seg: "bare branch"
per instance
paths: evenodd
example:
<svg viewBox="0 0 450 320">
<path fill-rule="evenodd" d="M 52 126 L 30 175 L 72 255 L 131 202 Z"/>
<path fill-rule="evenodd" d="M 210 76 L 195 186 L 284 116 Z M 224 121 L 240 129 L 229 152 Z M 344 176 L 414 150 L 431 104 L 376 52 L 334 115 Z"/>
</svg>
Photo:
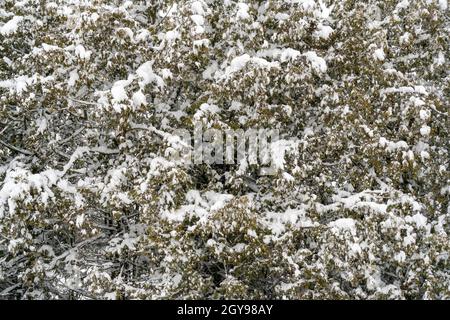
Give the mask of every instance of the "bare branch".
<svg viewBox="0 0 450 320">
<path fill-rule="evenodd" d="M 2 140 L 0 140 L 0 144 L 1 144 L 10 149 L 11 150 L 21 153 L 28 156 L 32 156 L 35 154 L 31 152 L 24 149 L 19 148 L 14 146 L 7 143 Z"/>
</svg>

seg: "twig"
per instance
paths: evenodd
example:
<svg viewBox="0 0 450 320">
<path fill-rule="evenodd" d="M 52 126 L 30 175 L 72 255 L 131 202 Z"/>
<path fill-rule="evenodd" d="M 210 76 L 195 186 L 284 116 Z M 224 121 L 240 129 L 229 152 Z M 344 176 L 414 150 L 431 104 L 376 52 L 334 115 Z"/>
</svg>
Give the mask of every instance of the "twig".
<svg viewBox="0 0 450 320">
<path fill-rule="evenodd" d="M 23 154 L 26 155 L 31 156 L 35 154 L 31 152 L 14 146 L 7 143 L 2 140 L 0 140 L 0 144 L 1 144 L 10 149 Z"/>
<path fill-rule="evenodd" d="M 174 2 L 169 9 L 163 18 L 158 23 L 154 28 L 155 28 L 155 30 L 162 24 L 169 14 L 173 7 L 175 2 Z"/>
<path fill-rule="evenodd" d="M 22 284 L 18 283 L 5 289 L 0 293 L 0 296 L 4 296 L 8 294 L 9 292 L 18 287 Z"/>
<path fill-rule="evenodd" d="M 9 125 L 10 124 L 6 125 L 0 132 L 0 136 L 2 134 L 8 129 Z"/>
<path fill-rule="evenodd" d="M 110 155 L 117 154 L 120 152 L 118 149 L 111 149 L 100 147 L 94 147 L 96 148 L 91 148 L 90 151 L 94 152 L 98 152 L 98 153 Z"/>
<path fill-rule="evenodd" d="M 86 127 L 83 127 L 75 131 L 72 135 L 67 138 L 63 140 L 59 141 L 58 142 L 59 145 L 65 144 L 67 142 L 71 140 L 76 136 L 82 132 L 85 128 Z"/>
</svg>

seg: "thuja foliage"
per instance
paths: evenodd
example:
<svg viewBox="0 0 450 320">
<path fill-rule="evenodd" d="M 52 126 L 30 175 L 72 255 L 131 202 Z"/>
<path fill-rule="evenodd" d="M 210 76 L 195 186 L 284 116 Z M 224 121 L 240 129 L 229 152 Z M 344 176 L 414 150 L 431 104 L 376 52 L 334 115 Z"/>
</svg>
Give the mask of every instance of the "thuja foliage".
<svg viewBox="0 0 450 320">
<path fill-rule="evenodd" d="M 145 1 L 93 0 L 2 0 L 0 8 L 0 298 L 7 299 L 359 299 L 450 299 L 450 176 L 449 172 L 450 18 L 447 0 L 287 0 L 283 1 L 257 0 L 149 0 Z M 174 129 L 192 130 L 199 121 L 205 129 L 278 129 L 281 137 L 270 145 L 276 156 L 274 175 L 263 175 L 245 159 L 237 164 L 188 164 L 169 155 L 184 148 Z"/>
</svg>

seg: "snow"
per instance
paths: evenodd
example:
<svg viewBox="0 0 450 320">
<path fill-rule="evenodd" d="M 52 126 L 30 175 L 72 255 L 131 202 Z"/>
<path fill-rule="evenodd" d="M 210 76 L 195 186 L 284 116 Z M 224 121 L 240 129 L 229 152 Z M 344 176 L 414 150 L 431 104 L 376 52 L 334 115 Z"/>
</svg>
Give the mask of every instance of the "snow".
<svg viewBox="0 0 450 320">
<path fill-rule="evenodd" d="M 279 169 L 283 170 L 284 169 L 285 161 L 285 154 L 289 151 L 295 151 L 297 147 L 297 143 L 294 141 L 287 140 L 285 139 L 281 139 L 270 144 L 271 160 L 271 166 L 275 169 Z"/>
<path fill-rule="evenodd" d="M 255 1 L 238 0 L 128 1 L 51 0 L 40 11 L 30 0 L 0 1 L 0 37 L 4 51 L 0 59 L 0 240 L 0 279 L 6 285 L 0 295 L 6 299 L 66 298 L 68 294 L 75 299 L 155 299 L 205 297 L 227 299 L 247 293 L 267 293 L 280 299 L 333 297 L 349 299 L 443 299 L 450 285 L 448 268 L 449 250 L 448 111 L 449 49 L 445 42 L 449 20 L 447 0 L 397 0 L 387 7 L 382 0 L 359 2 L 355 10 L 338 1 L 312 0 Z M 192 136 L 200 123 L 203 129 L 240 130 L 276 129 L 280 131 L 257 157 L 250 142 L 248 153 L 233 165 L 192 164 L 191 142 L 175 133 L 187 132 Z M 20 285 L 24 277 L 32 284 L 29 291 Z M 196 286 L 185 286 L 194 274 Z M 321 279 L 320 290 L 309 282 Z M 352 19 L 360 19 L 356 29 Z"/>
<path fill-rule="evenodd" d="M 354 219 L 348 218 L 341 218 L 336 220 L 329 223 L 328 226 L 333 229 L 331 230 L 338 231 L 349 231 L 352 235 L 356 234 L 356 223 Z"/>
<path fill-rule="evenodd" d="M 243 55 L 236 57 L 231 61 L 230 65 L 227 69 L 226 72 L 226 74 L 228 74 L 239 71 L 240 70 L 251 60 L 251 57 L 247 54 L 243 54 Z"/>
<path fill-rule="evenodd" d="M 285 180 L 290 182 L 294 182 L 295 180 L 295 178 L 293 176 L 286 172 L 282 172 L 284 173 L 282 175 Z"/>
<path fill-rule="evenodd" d="M 180 33 L 176 30 L 171 30 L 167 32 L 166 33 L 164 38 L 168 43 L 172 43 L 176 40 L 180 38 Z"/>
<path fill-rule="evenodd" d="M 23 21 L 23 17 L 21 16 L 14 16 L 14 17 L 5 23 L 4 25 L 0 26 L 0 34 L 4 36 L 9 36 L 17 32 L 19 25 L 19 23 Z"/>
<path fill-rule="evenodd" d="M 134 34 L 132 30 L 130 28 L 126 27 L 121 27 L 123 28 L 119 28 L 117 29 L 118 33 L 120 31 L 124 34 L 133 42 L 134 42 Z"/>
<path fill-rule="evenodd" d="M 139 107 L 142 105 L 147 105 L 146 97 L 145 96 L 142 91 L 143 90 L 139 90 L 134 93 L 133 92 L 132 99 L 134 108 L 135 107 Z"/>
<path fill-rule="evenodd" d="M 161 75 L 164 80 L 169 79 L 171 79 L 173 76 L 172 72 L 169 69 L 165 68 L 163 69 L 162 69 L 160 73 L 161 73 Z"/>
<path fill-rule="evenodd" d="M 208 202 L 211 211 L 216 211 L 222 209 L 226 204 L 228 202 L 234 198 L 234 196 L 230 194 L 224 194 L 211 191 L 206 191 L 205 196 Z"/>
<path fill-rule="evenodd" d="M 239 243 L 232 247 L 232 249 L 234 252 L 240 253 L 244 251 L 246 249 L 247 245 L 243 243 Z"/>
<path fill-rule="evenodd" d="M 200 15 L 192 15 L 191 18 L 194 23 L 198 26 L 203 26 L 205 22 L 204 19 L 204 17 Z"/>
<path fill-rule="evenodd" d="M 75 223 L 78 228 L 81 228 L 84 222 L 85 218 L 84 214 L 81 214 L 76 217 L 76 221 Z"/>
<path fill-rule="evenodd" d="M 99 18 L 100 16 L 97 14 L 99 13 L 93 12 L 90 17 L 90 20 L 95 23 Z"/>
<path fill-rule="evenodd" d="M 313 0 L 290 0 L 291 3 L 298 3 L 302 5 L 303 9 L 308 11 L 311 10 L 316 7 L 316 2 Z"/>
<path fill-rule="evenodd" d="M 285 48 L 281 49 L 275 48 L 268 49 L 260 50 L 257 54 L 257 56 L 262 57 L 275 59 L 279 59 L 280 62 L 292 61 L 303 55 L 307 60 L 310 64 L 313 70 L 317 73 L 321 74 L 327 72 L 327 65 L 326 61 L 322 57 L 318 56 L 315 51 L 308 51 L 302 54 L 300 51 L 290 48 Z M 272 62 L 272 66 L 275 67 L 278 65 Z"/>
<path fill-rule="evenodd" d="M 350 252 L 351 256 L 355 256 L 353 257 L 360 255 L 362 253 L 362 249 L 360 245 L 361 244 L 355 243 L 351 243 L 350 246 Z"/>
<path fill-rule="evenodd" d="M 424 160 L 428 159 L 430 158 L 430 154 L 426 151 L 421 151 L 420 154 L 421 158 Z"/>
<path fill-rule="evenodd" d="M 35 174 L 30 173 L 29 171 L 22 168 L 15 168 L 15 169 L 7 173 L 0 191 L 0 218 L 4 217 L 6 213 L 5 209 L 5 205 L 8 204 L 8 211 L 10 215 L 16 214 L 17 202 L 21 200 L 26 203 L 31 201 L 33 190 L 37 191 L 43 205 L 45 206 L 48 204 L 48 200 L 54 198 L 54 194 L 50 188 L 55 185 L 58 179 L 62 176 L 61 172 L 49 169 Z"/>
<path fill-rule="evenodd" d="M 399 40 L 400 44 L 403 44 L 408 43 L 410 38 L 411 38 L 411 34 L 409 32 L 405 32 L 402 36 L 400 36 Z"/>
<path fill-rule="evenodd" d="M 326 6 L 322 0 L 318 0 L 318 2 L 320 9 L 314 11 L 314 15 L 320 19 L 324 20 L 328 20 L 333 10 L 335 5 L 334 4 L 328 7 Z M 304 3 L 309 3 L 310 0 L 304 0 Z M 311 2 L 315 2 L 312 0 L 311 0 Z"/>
<path fill-rule="evenodd" d="M 245 3 L 238 3 L 237 6 L 238 10 L 237 11 L 236 17 L 241 20 L 249 19 L 250 17 L 250 16 L 248 12 L 249 8 L 247 4 Z"/>
<path fill-rule="evenodd" d="M 404 251 L 400 251 L 400 252 L 396 254 L 394 258 L 397 262 L 401 263 L 406 261 L 406 255 Z"/>
<path fill-rule="evenodd" d="M 407 149 L 409 148 L 408 144 L 404 141 L 400 140 L 401 141 L 394 142 L 390 141 L 383 137 L 380 137 L 379 142 L 380 146 L 386 148 L 387 151 L 392 152 L 393 152 L 400 149 Z"/>
<path fill-rule="evenodd" d="M 9 66 L 13 65 L 12 64 L 12 61 L 7 57 L 5 56 L 1 59 Z"/>
<path fill-rule="evenodd" d="M 37 129 L 37 133 L 40 134 L 41 134 L 47 129 L 48 123 L 47 119 L 44 117 L 37 119 L 36 121 Z"/>
<path fill-rule="evenodd" d="M 43 43 L 42 46 L 42 50 L 44 50 L 46 52 L 54 51 L 56 50 L 60 50 L 60 48 L 58 46 L 46 44 L 47 43 Z M 33 51 L 34 52 L 39 51 L 41 50 L 35 50 L 38 48 L 34 48 Z"/>
<path fill-rule="evenodd" d="M 247 235 L 253 238 L 257 238 L 258 237 L 256 232 L 254 230 L 250 229 L 248 230 L 247 231 Z"/>
<path fill-rule="evenodd" d="M 325 26 L 321 24 L 319 24 L 316 31 L 314 32 L 314 36 L 318 38 L 324 39 L 328 39 L 330 36 L 334 31 L 330 26 Z"/>
<path fill-rule="evenodd" d="M 317 223 L 313 223 L 311 219 L 307 215 L 303 205 L 298 207 L 294 209 L 289 209 L 284 212 L 266 212 L 264 219 L 264 224 L 271 230 L 273 237 L 278 237 L 282 236 L 288 227 L 292 226 L 297 229 L 300 228 L 310 228 L 318 225 Z"/>
<path fill-rule="evenodd" d="M 248 54 L 243 54 L 232 59 L 229 66 L 226 68 L 224 73 L 221 78 L 229 78 L 232 74 L 237 72 L 244 68 L 248 63 L 253 63 L 256 67 L 269 69 L 272 68 L 276 68 L 280 65 L 276 62 L 270 62 L 262 58 L 258 57 L 252 57 Z"/>
<path fill-rule="evenodd" d="M 428 95 L 428 93 L 424 87 L 422 86 L 416 86 L 412 87 L 401 87 L 395 88 L 395 87 L 383 89 L 380 91 L 380 95 L 383 95 L 393 93 L 400 93 L 404 94 L 409 93 L 418 93 L 424 95 Z"/>
<path fill-rule="evenodd" d="M 69 87 L 73 87 L 79 79 L 79 77 L 78 73 L 76 69 L 73 69 L 69 74 L 69 79 L 67 83 L 67 84 Z"/>
<path fill-rule="evenodd" d="M 300 51 L 291 48 L 287 48 L 283 50 L 282 51 L 280 55 L 280 61 L 283 62 L 290 61 L 294 60 L 301 55 Z"/>
<path fill-rule="evenodd" d="M 213 191 L 208 191 L 202 194 L 197 190 L 189 190 L 186 196 L 186 199 L 189 204 L 183 205 L 179 208 L 175 210 L 169 210 L 162 213 L 162 217 L 170 221 L 183 221 L 188 216 L 195 216 L 199 218 L 199 223 L 205 223 L 212 212 L 214 212 L 223 209 L 234 197 L 233 195 L 229 194 L 218 193 Z"/>
<path fill-rule="evenodd" d="M 133 203 L 133 201 L 126 193 L 122 192 L 119 192 L 115 194 L 115 198 L 121 203 L 126 204 L 124 205 L 129 205 Z"/>
<path fill-rule="evenodd" d="M 195 113 L 193 117 L 195 120 L 199 120 L 203 117 L 208 114 L 213 115 L 211 114 L 216 114 L 220 113 L 220 109 L 217 105 L 205 103 L 204 103 L 200 105 L 200 106 L 196 113 Z"/>
<path fill-rule="evenodd" d="M 396 7 L 395 10 L 397 10 L 397 11 L 402 9 L 406 9 L 410 4 L 409 0 L 403 0 L 399 2 Z"/>
<path fill-rule="evenodd" d="M 198 25 L 194 27 L 194 34 L 197 35 L 202 34 L 206 31 L 205 30 L 203 26 L 198 26 Z"/>
<path fill-rule="evenodd" d="M 207 201 L 202 198 L 200 192 L 197 190 L 189 190 L 186 194 L 186 200 L 188 203 L 193 204 L 197 206 L 207 207 L 208 206 Z"/>
<path fill-rule="evenodd" d="M 153 63 L 152 61 L 148 61 L 143 64 L 136 70 L 136 74 L 142 79 L 139 83 L 140 87 L 142 88 L 146 86 L 148 84 L 152 83 L 156 84 L 160 88 L 164 87 L 165 84 L 163 79 L 158 75 L 154 72 L 152 67 Z"/>
<path fill-rule="evenodd" d="M 108 300 L 116 300 L 117 298 L 116 292 L 112 291 L 113 292 L 108 292 L 104 294 L 105 299 Z"/>
<path fill-rule="evenodd" d="M 114 103 L 122 102 L 128 100 L 128 96 L 126 91 L 124 87 L 123 86 L 119 84 L 115 84 L 111 89 L 111 93 L 113 100 Z"/>
<path fill-rule="evenodd" d="M 430 118 L 430 111 L 422 109 L 421 111 L 420 109 L 419 115 L 421 120 L 426 121 Z"/>
<path fill-rule="evenodd" d="M 380 48 L 375 50 L 373 56 L 376 60 L 383 61 L 385 60 L 385 54 L 383 50 L 383 49 Z"/>
<path fill-rule="evenodd" d="M 20 247 L 24 242 L 24 240 L 22 239 L 10 239 L 8 245 L 7 250 L 10 252 L 16 252 L 16 248 Z"/>
<path fill-rule="evenodd" d="M 203 8 L 202 3 L 199 1 L 195 1 L 191 4 L 191 8 L 192 12 L 198 15 L 204 15 L 205 13 L 204 9 Z"/>
<path fill-rule="evenodd" d="M 446 60 L 445 57 L 444 53 L 441 50 L 438 54 L 438 55 L 434 60 L 437 66 L 439 66 L 444 65 Z"/>
<path fill-rule="evenodd" d="M 420 134 L 425 137 L 429 136 L 431 131 L 431 128 L 430 127 L 426 125 L 422 125 L 422 127 L 420 129 Z"/>
<path fill-rule="evenodd" d="M 85 49 L 83 45 L 77 45 L 75 48 L 75 55 L 79 57 L 80 59 L 85 60 L 89 60 L 92 52 L 88 50 Z"/>
<path fill-rule="evenodd" d="M 138 42 L 143 42 L 147 40 L 150 36 L 150 32 L 148 30 L 144 29 L 140 29 L 137 33 L 135 37 L 135 41 Z"/>
<path fill-rule="evenodd" d="M 374 212 L 384 214 L 387 212 L 387 203 L 380 203 L 373 200 L 376 194 L 384 191 L 381 190 L 365 190 L 355 194 L 351 194 L 347 191 L 341 191 L 336 194 L 332 196 L 334 203 L 341 203 L 344 207 L 346 209 L 354 210 L 358 208 L 370 208 Z"/>
<path fill-rule="evenodd" d="M 199 39 L 201 40 L 196 40 L 193 42 L 194 50 L 195 50 L 201 47 L 208 47 L 210 42 L 209 43 L 209 39 Z"/>
<path fill-rule="evenodd" d="M 327 70 L 327 65 L 325 60 L 317 55 L 317 53 L 313 51 L 309 51 L 305 53 L 304 54 L 308 60 L 311 64 L 312 68 L 318 73 L 325 73 Z"/>
<path fill-rule="evenodd" d="M 415 237 L 413 235 L 409 234 L 403 239 L 403 245 L 406 247 L 410 245 L 415 243 L 416 241 Z"/>
<path fill-rule="evenodd" d="M 19 76 L 13 79 L 5 80 L 0 81 L 0 88 L 7 88 L 11 90 L 13 92 L 17 92 L 15 93 L 20 94 L 27 90 L 27 87 L 33 83 L 36 82 L 37 78 L 35 77 L 30 77 L 23 75 L 25 76 Z"/>
<path fill-rule="evenodd" d="M 278 13 L 275 15 L 275 19 L 280 20 L 278 21 L 283 21 L 289 19 L 290 16 L 288 14 L 284 13 Z"/>
</svg>

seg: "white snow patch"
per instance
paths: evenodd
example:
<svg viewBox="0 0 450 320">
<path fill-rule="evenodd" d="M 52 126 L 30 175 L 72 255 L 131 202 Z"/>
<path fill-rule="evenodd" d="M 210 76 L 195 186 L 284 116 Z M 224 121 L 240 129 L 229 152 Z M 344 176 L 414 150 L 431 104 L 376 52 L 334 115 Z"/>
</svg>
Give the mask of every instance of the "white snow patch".
<svg viewBox="0 0 450 320">
<path fill-rule="evenodd" d="M 4 36 L 8 36 L 13 34 L 17 32 L 19 23 L 22 21 L 23 21 L 23 17 L 19 16 L 14 16 L 11 20 L 7 21 L 4 25 L 0 26 L 0 34 L 2 34 Z"/>
<path fill-rule="evenodd" d="M 297 57 L 301 55 L 300 51 L 291 48 L 287 48 L 281 51 L 280 60 L 282 62 L 295 60 Z"/>
<path fill-rule="evenodd" d="M 47 119 L 44 117 L 41 118 L 37 120 L 36 121 L 37 127 L 38 125 L 37 132 L 38 134 L 42 134 L 47 128 L 48 124 Z"/>
<path fill-rule="evenodd" d="M 309 228 L 318 225 L 312 222 L 312 220 L 308 217 L 306 217 L 306 212 L 303 207 L 299 207 L 294 209 L 288 209 L 284 212 L 266 212 L 264 219 L 264 223 L 271 231 L 273 235 L 278 236 L 282 235 L 286 231 L 286 227 L 291 226 L 295 228 Z"/>
<path fill-rule="evenodd" d="M 406 261 L 406 255 L 404 251 L 401 251 L 395 255 L 394 258 L 397 262 L 401 263 L 405 261 Z"/>
<path fill-rule="evenodd" d="M 404 141 L 402 140 L 395 142 L 390 141 L 383 137 L 380 137 L 379 142 L 380 146 L 385 148 L 388 152 L 392 152 L 397 150 L 400 149 L 407 149 L 409 148 L 408 144 Z"/>
<path fill-rule="evenodd" d="M 198 15 L 204 15 L 205 13 L 204 9 L 203 8 L 202 3 L 199 1 L 195 1 L 191 4 L 191 8 L 192 12 Z"/>
<path fill-rule="evenodd" d="M 382 48 L 381 48 L 374 50 L 373 56 L 376 60 L 383 61 L 385 60 L 385 54 Z"/>
<path fill-rule="evenodd" d="M 171 43 L 175 41 L 175 40 L 180 38 L 180 34 L 177 30 L 173 29 L 175 30 L 171 30 L 165 33 L 164 39 L 169 43 Z"/>
<path fill-rule="evenodd" d="M 89 60 L 91 55 L 91 51 L 90 50 L 86 50 L 82 45 L 77 45 L 75 48 L 75 55 L 79 57 L 81 59 L 85 60 Z"/>
<path fill-rule="evenodd" d="M 248 12 L 249 8 L 249 6 L 245 3 L 238 3 L 237 5 L 238 9 L 237 12 L 236 17 L 241 20 L 248 19 L 250 18 L 250 16 Z"/>
<path fill-rule="evenodd" d="M 268 68 L 277 67 L 280 65 L 276 62 L 270 62 L 262 58 L 256 57 L 251 57 L 247 54 L 243 54 L 243 55 L 233 58 L 229 65 L 225 70 L 223 77 L 226 78 L 230 76 L 232 74 L 239 71 L 245 67 L 249 62 L 253 63 L 259 67 L 262 68 Z"/>
<path fill-rule="evenodd" d="M 329 223 L 328 226 L 333 229 L 331 230 L 338 231 L 350 231 L 351 234 L 356 234 L 356 224 L 354 219 L 348 218 L 341 218 Z"/>
<path fill-rule="evenodd" d="M 143 94 L 142 90 L 139 90 L 134 93 L 133 92 L 132 99 L 134 108 L 135 107 L 139 107 L 142 105 L 146 105 L 147 103 L 145 95 Z"/>
<path fill-rule="evenodd" d="M 198 26 L 203 26 L 205 21 L 204 22 L 204 17 L 200 15 L 192 15 L 191 18 L 194 23 Z"/>
<path fill-rule="evenodd" d="M 153 82 L 154 83 L 159 87 L 163 88 L 165 84 L 163 79 L 153 71 L 152 65 L 153 63 L 152 61 L 148 61 L 143 64 L 136 70 L 136 74 L 143 80 L 139 82 L 140 87 L 142 88 L 146 85 Z"/>
<path fill-rule="evenodd" d="M 416 93 L 426 95 L 428 95 L 428 93 L 425 88 L 426 87 L 420 86 L 412 86 L 408 87 L 404 86 L 405 87 L 399 87 L 397 88 L 393 87 L 380 90 L 380 95 L 382 96 L 386 94 L 395 93 L 400 93 L 404 94 L 411 93 Z"/>
<path fill-rule="evenodd" d="M 423 125 L 420 129 L 420 134 L 425 137 L 429 136 L 431 131 L 431 128 L 429 126 L 425 125 Z"/>
<path fill-rule="evenodd" d="M 313 33 L 314 37 L 324 39 L 328 39 L 330 36 L 334 31 L 330 26 L 325 26 L 319 23 L 319 24 L 316 31 Z"/>
<path fill-rule="evenodd" d="M 120 85 L 116 85 L 115 83 L 111 89 L 111 93 L 113 100 L 113 102 L 117 102 L 116 103 L 125 101 L 129 98 L 128 97 L 127 93 L 124 87 Z"/>
<path fill-rule="evenodd" d="M 422 109 L 421 111 L 420 109 L 419 115 L 421 119 L 421 120 L 425 121 L 429 119 L 430 117 L 430 112 L 427 110 Z"/>
<path fill-rule="evenodd" d="M 270 147 L 271 155 L 272 162 L 271 165 L 274 169 L 284 169 L 285 159 L 285 155 L 287 151 L 291 151 L 296 150 L 297 144 L 293 141 L 282 139 L 271 143 Z"/>
<path fill-rule="evenodd" d="M 81 214 L 76 217 L 76 221 L 75 223 L 78 228 L 81 228 L 83 224 L 85 219 L 85 215 L 83 214 Z"/>
<path fill-rule="evenodd" d="M 327 70 L 327 65 L 325 60 L 317 55 L 316 52 L 312 51 L 309 51 L 305 53 L 304 54 L 308 60 L 311 64 L 312 68 L 318 73 L 325 73 Z"/>
<path fill-rule="evenodd" d="M 73 87 L 79 79 L 79 77 L 78 73 L 76 69 L 73 69 L 69 74 L 69 79 L 67 83 L 67 84 L 69 87 Z"/>
<path fill-rule="evenodd" d="M 406 219 L 407 222 L 410 222 L 415 224 L 417 228 L 423 228 L 427 226 L 427 218 L 423 215 L 421 213 L 417 213 L 413 216 L 407 216 Z"/>
</svg>

